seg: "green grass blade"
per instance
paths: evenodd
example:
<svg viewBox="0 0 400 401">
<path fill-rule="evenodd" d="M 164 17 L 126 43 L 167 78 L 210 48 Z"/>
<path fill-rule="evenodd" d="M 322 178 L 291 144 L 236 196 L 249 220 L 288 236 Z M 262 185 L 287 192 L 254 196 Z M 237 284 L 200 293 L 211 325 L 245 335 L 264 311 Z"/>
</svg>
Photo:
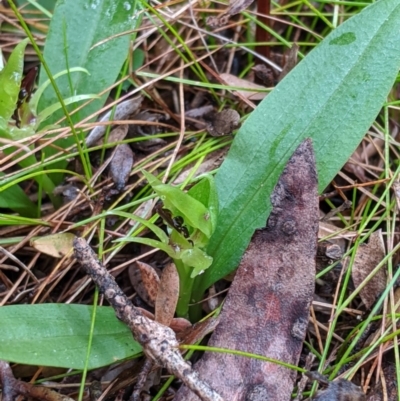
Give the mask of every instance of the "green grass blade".
<svg viewBox="0 0 400 401">
<path fill-rule="evenodd" d="M 346 21 L 328 36 L 293 70 L 286 77 L 258 107 L 246 121 L 236 136 L 231 149 L 216 177 L 220 206 L 219 223 L 216 231 L 212 237 L 207 252 L 215 259 L 212 267 L 206 271 L 195 291 L 201 291 L 230 272 L 236 267 L 256 228 L 264 226 L 271 209 L 270 196 L 286 163 L 299 144 L 307 137 L 312 138 L 316 156 L 320 192 L 326 187 L 353 152 L 374 120 L 395 80 L 400 64 L 400 0 L 381 0 L 364 9 L 361 13 Z"/>
</svg>

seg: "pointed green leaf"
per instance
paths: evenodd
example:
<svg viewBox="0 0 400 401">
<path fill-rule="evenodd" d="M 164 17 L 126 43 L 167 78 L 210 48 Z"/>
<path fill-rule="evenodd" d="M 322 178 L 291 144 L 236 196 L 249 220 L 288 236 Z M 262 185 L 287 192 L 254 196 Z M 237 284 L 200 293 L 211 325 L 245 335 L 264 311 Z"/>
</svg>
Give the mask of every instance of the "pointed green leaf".
<svg viewBox="0 0 400 401">
<path fill-rule="evenodd" d="M 17 45 L 11 54 L 4 68 L 0 72 L 0 116 L 7 122 L 11 117 L 15 109 L 20 89 L 23 71 L 25 48 L 30 39 L 25 39 Z"/>
<path fill-rule="evenodd" d="M 214 178 L 212 175 L 206 175 L 197 183 L 193 187 L 189 189 L 188 194 L 192 197 L 200 202 L 208 209 L 209 213 L 209 218 L 211 222 L 212 230 L 213 232 L 215 229 L 217 224 L 218 204 L 218 196 Z"/>
<path fill-rule="evenodd" d="M 200 202 L 178 188 L 171 185 L 161 183 L 159 180 L 148 172 L 142 171 L 145 176 L 154 190 L 161 198 L 166 208 L 172 212 L 174 216 L 182 216 L 187 224 L 196 229 L 198 229 L 210 239 L 213 229 L 209 210 Z"/>
<path fill-rule="evenodd" d="M 326 187 L 354 151 L 373 122 L 394 82 L 400 66 L 400 0 L 380 0 L 367 7 L 359 14 L 348 20 L 329 35 L 270 93 L 245 122 L 235 138 L 230 151 L 216 177 L 220 209 L 218 225 L 206 253 L 214 257 L 213 265 L 200 279 L 199 288 L 203 290 L 236 268 L 255 229 L 264 226 L 271 209 L 270 196 L 286 163 L 299 144 L 307 137 L 312 138 L 316 156 L 320 192 Z"/>
</svg>

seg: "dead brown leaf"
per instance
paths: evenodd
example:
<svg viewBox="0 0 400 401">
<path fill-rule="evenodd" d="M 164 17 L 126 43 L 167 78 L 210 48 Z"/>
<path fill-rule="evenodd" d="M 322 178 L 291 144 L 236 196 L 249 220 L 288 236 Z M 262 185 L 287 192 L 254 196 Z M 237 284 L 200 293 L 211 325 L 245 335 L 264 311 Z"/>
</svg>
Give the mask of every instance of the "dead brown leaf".
<svg viewBox="0 0 400 401">
<path fill-rule="evenodd" d="M 128 144 L 119 144 L 116 148 L 110 162 L 109 169 L 110 175 L 115 185 L 115 188 L 119 191 L 123 190 L 131 172 L 134 161 L 134 156 L 132 150 Z"/>
<path fill-rule="evenodd" d="M 68 252 L 72 251 L 73 242 L 75 235 L 71 233 L 60 233 L 37 238 L 33 238 L 30 242 L 30 245 L 38 251 L 51 256 L 55 258 L 61 258 L 65 256 Z"/>
<path fill-rule="evenodd" d="M 131 283 L 135 290 L 142 299 L 150 306 L 154 306 L 159 288 L 160 284 L 160 279 L 157 273 L 153 267 L 143 262 L 138 261 L 129 268 L 128 272 Z"/>
<path fill-rule="evenodd" d="M 381 229 L 371 234 L 368 244 L 361 244 L 357 250 L 352 268 L 352 280 L 357 288 L 385 257 L 385 249 Z M 385 266 L 382 267 L 368 282 L 360 292 L 360 296 L 368 310 L 386 287 L 386 279 Z"/>
<path fill-rule="evenodd" d="M 317 392 L 316 396 L 311 399 L 314 401 L 363 401 L 366 399 L 365 395 L 360 387 L 347 380 L 343 379 L 332 381 L 327 380 L 326 378 L 317 372 L 308 372 L 305 374 L 313 380 L 316 380 L 323 384 L 327 386 L 327 388 Z"/>
<path fill-rule="evenodd" d="M 125 120 L 130 116 L 138 111 L 141 105 L 143 97 L 139 96 L 134 98 L 129 99 L 116 105 L 115 110 L 113 117 L 114 120 Z M 107 127 L 106 125 L 98 125 L 90 132 L 86 139 L 86 145 L 89 147 L 94 146 L 105 134 Z M 113 110 L 109 110 L 105 115 L 101 117 L 100 122 L 105 122 L 109 121 Z"/>
<path fill-rule="evenodd" d="M 210 135 L 215 136 L 222 136 L 231 134 L 234 130 L 240 127 L 240 115 L 236 110 L 232 109 L 225 109 L 220 112 L 215 114 L 211 122 L 207 126 L 207 130 Z"/>
<path fill-rule="evenodd" d="M 239 78 L 231 74 L 223 73 L 219 75 L 223 81 L 228 85 L 234 87 L 243 88 L 247 88 L 250 90 L 241 90 L 239 89 L 235 91 L 245 98 L 252 100 L 262 100 L 267 94 L 265 91 L 266 87 L 259 85 L 247 80 Z M 253 90 L 262 90 L 265 92 L 258 92 Z"/>
<path fill-rule="evenodd" d="M 155 303 L 155 320 L 160 323 L 169 327 L 174 316 L 179 294 L 179 276 L 174 263 L 169 263 L 163 270 L 161 276 L 160 283 Z"/>
</svg>

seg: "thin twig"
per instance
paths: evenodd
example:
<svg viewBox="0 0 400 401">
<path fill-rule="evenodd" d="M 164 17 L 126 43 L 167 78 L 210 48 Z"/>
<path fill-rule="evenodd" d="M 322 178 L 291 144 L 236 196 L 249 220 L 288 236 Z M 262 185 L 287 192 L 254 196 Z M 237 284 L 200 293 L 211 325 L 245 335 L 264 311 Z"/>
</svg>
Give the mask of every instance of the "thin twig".
<svg viewBox="0 0 400 401">
<path fill-rule="evenodd" d="M 118 318 L 128 325 L 133 334 L 135 340 L 141 344 L 146 355 L 154 364 L 166 368 L 169 372 L 182 380 L 186 386 L 196 393 L 203 401 L 224 401 L 208 384 L 201 381 L 197 373 L 192 370 L 190 365 L 183 359 L 178 348 L 179 345 L 174 332 L 169 328 L 147 318 L 135 307 L 118 286 L 115 280 L 104 267 L 97 258 L 94 252 L 83 238 L 76 238 L 73 245 L 75 257 L 90 276 L 99 288 L 100 292 L 103 294 L 114 309 Z"/>
</svg>

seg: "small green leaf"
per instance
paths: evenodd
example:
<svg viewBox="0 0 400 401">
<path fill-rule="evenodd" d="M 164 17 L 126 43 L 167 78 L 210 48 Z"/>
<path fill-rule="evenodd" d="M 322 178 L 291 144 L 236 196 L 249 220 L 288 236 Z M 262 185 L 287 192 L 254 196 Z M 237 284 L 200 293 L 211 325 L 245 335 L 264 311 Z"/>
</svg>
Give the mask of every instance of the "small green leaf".
<svg viewBox="0 0 400 401">
<path fill-rule="evenodd" d="M 0 72 L 0 116 L 6 121 L 10 120 L 16 107 L 18 96 L 20 89 L 23 71 L 25 48 L 30 39 L 25 39 L 17 45 L 11 54 L 6 65 Z"/>
<path fill-rule="evenodd" d="M 294 69 L 280 83 L 262 102 L 244 123 L 235 138 L 232 146 L 216 177 L 220 208 L 218 226 L 211 239 L 207 251 L 214 259 L 213 266 L 200 278 L 195 287 L 203 291 L 216 281 L 235 269 L 255 230 L 265 225 L 271 209 L 270 196 L 288 160 L 300 143 L 307 137 L 312 138 L 316 157 L 320 191 L 324 190 L 357 147 L 381 108 L 396 78 L 400 65 L 400 0 L 380 0 L 365 8 L 361 13 L 346 21 L 329 35 Z"/>
<path fill-rule="evenodd" d="M 194 247 L 189 249 L 185 249 L 180 252 L 180 258 L 185 265 L 193 268 L 193 269 L 190 275 L 192 279 L 199 275 L 211 266 L 213 259 L 203 251 L 196 247 Z"/>
<path fill-rule="evenodd" d="M 167 184 L 163 184 L 155 177 L 148 172 L 142 171 L 145 176 L 154 190 L 161 198 L 166 209 L 170 210 L 174 216 L 182 216 L 187 224 L 194 228 L 199 230 L 206 235 L 207 239 L 211 237 L 213 230 L 211 219 L 209 219 L 210 213 L 208 209 L 200 202 L 178 188 Z"/>
<path fill-rule="evenodd" d="M 218 196 L 214 178 L 212 175 L 207 174 L 197 183 L 193 187 L 189 189 L 188 194 L 195 199 L 202 203 L 209 211 L 209 215 L 204 217 L 207 219 L 210 219 L 213 232 L 217 226 L 218 204 Z"/>
<path fill-rule="evenodd" d="M 91 323 L 92 306 L 64 304 L 37 304 L 35 305 L 22 305 L 4 306 L 0 308 L 0 319 L 3 329 L 0 338 L 0 359 L 23 364 L 60 367 L 78 369 L 84 369 Z M 93 339 L 88 368 L 92 369 L 111 364 L 123 359 L 137 355 L 141 352 L 141 346 L 133 340 L 132 334 L 128 328 L 117 319 L 112 308 L 108 307 L 97 307 Z"/>
</svg>

